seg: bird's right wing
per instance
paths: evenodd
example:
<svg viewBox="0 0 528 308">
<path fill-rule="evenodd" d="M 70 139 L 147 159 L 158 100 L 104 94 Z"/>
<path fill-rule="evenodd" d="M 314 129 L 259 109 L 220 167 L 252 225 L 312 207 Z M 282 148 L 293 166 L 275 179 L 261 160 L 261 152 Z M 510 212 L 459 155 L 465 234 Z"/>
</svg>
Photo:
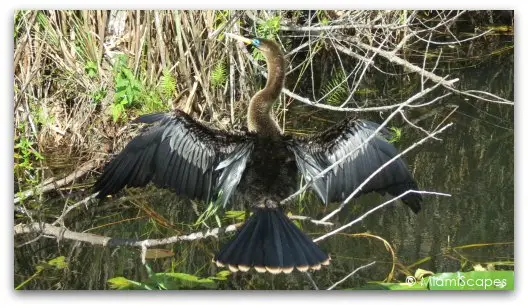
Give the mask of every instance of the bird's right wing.
<svg viewBox="0 0 528 308">
<path fill-rule="evenodd" d="M 131 140 L 123 150 L 106 167 L 103 173 L 94 185 L 95 190 L 99 191 L 98 198 L 117 192 L 126 186 L 131 187 L 146 186 L 151 180 L 157 187 L 168 188 L 174 191 L 179 195 L 208 202 L 214 199 L 219 199 L 224 206 L 238 184 L 245 169 L 247 161 L 253 149 L 253 143 L 251 137 L 245 134 L 235 135 L 206 127 L 194 120 L 188 114 L 178 110 L 170 114 L 165 113 L 144 115 L 135 120 L 135 122 L 150 123 L 151 127 Z"/>
</svg>

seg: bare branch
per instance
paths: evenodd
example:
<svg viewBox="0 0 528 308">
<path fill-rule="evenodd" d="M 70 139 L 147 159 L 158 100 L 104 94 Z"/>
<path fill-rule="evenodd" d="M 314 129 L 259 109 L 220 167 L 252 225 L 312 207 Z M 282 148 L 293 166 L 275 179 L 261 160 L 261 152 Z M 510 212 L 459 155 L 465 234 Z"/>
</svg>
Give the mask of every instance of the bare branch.
<svg viewBox="0 0 528 308">
<path fill-rule="evenodd" d="M 104 236 L 88 233 L 71 231 L 63 227 L 59 227 L 46 223 L 32 223 L 30 224 L 19 224 L 14 226 L 14 234 L 16 235 L 37 233 L 43 235 L 53 236 L 60 240 L 65 239 L 89 243 L 93 245 L 97 245 L 111 247 L 120 246 L 149 247 L 165 245 L 185 241 L 192 241 L 209 237 L 216 237 L 221 234 L 235 232 L 241 225 L 241 223 L 230 225 L 226 227 L 210 229 L 185 235 L 174 236 L 166 238 L 160 239 L 137 240 L 133 239 L 123 239 Z"/>
<path fill-rule="evenodd" d="M 315 290 L 319 290 L 319 288 L 316 283 L 311 276 L 309 272 L 304 272 L 304 273 L 307 277 L 310 282 L 311 282 L 314 287 Z"/>
<path fill-rule="evenodd" d="M 329 226 L 333 226 L 333 223 L 329 222 L 323 222 L 319 220 L 316 220 L 310 217 L 305 216 L 293 215 L 291 215 L 287 216 L 291 219 L 295 220 L 308 221 L 316 225 L 322 225 Z"/>
<path fill-rule="evenodd" d="M 453 88 L 451 87 L 446 86 L 446 88 L 450 90 L 459 94 L 475 98 L 484 101 L 494 103 L 510 105 L 514 105 L 514 102 L 504 99 L 500 97 L 487 92 L 474 90 L 461 91 Z M 481 96 L 475 95 L 473 93 L 485 95 L 495 98 L 497 98 L 495 100 L 489 99 Z"/>
<path fill-rule="evenodd" d="M 418 73 L 435 82 L 447 86 L 451 87 L 459 80 L 458 78 L 447 80 L 431 72 L 425 70 L 420 67 L 413 64 L 399 57 L 395 53 L 383 50 L 378 50 L 378 54 L 391 62 L 393 62 L 402 66 L 413 72 Z M 354 38 L 347 38 L 343 39 L 346 41 L 350 41 L 362 48 L 376 52 L 377 48 L 371 46 L 362 42 L 361 42 Z"/>
<path fill-rule="evenodd" d="M 314 242 L 318 242 L 327 238 L 344 230 L 361 221 L 368 216 L 373 213 L 387 205 L 391 204 L 395 201 L 410 193 L 431 194 L 433 195 L 446 196 L 450 197 L 452 195 L 449 194 L 437 192 L 421 191 L 409 190 L 379 205 L 373 208 L 362 215 L 349 223 L 342 226 L 324 235 L 314 239 Z"/>
<path fill-rule="evenodd" d="M 70 206 L 65 206 L 63 210 L 63 212 L 56 220 L 52 225 L 56 225 L 62 223 L 65 216 L 72 210 L 80 206 L 85 205 L 87 206 L 90 202 L 91 201 L 97 196 L 98 192 L 94 193 L 80 201 Z"/>
<path fill-rule="evenodd" d="M 348 202 L 359 193 L 364 186 L 377 174 L 383 169 L 397 159 L 429 139 L 442 132 L 454 123 L 449 123 L 440 129 L 425 137 L 419 141 L 410 146 L 406 149 L 398 154 L 381 166 L 375 171 L 361 184 L 341 203 L 339 207 L 321 220 L 322 221 L 326 221 L 341 211 Z"/>
<path fill-rule="evenodd" d="M 68 184 L 83 176 L 90 171 L 95 168 L 98 164 L 99 159 L 93 159 L 93 160 L 86 162 L 73 172 L 64 178 L 44 185 L 39 185 L 32 189 L 17 193 L 18 196 L 14 198 L 14 205 L 25 199 L 34 195 L 42 194 L 43 193 L 59 188 Z"/>
<path fill-rule="evenodd" d="M 287 198 L 281 201 L 281 205 L 291 200 L 302 193 L 313 184 L 315 180 L 324 176 L 328 172 L 344 161 L 350 156 L 352 155 L 376 136 L 399 111 L 406 106 L 417 99 L 425 95 L 440 85 L 440 82 L 434 86 L 426 89 L 423 91 L 416 94 L 403 103 L 399 105 L 398 109 L 391 113 L 387 118 L 366 140 L 360 145 L 353 150 L 348 153 L 331 165 L 325 169 L 315 176 L 302 187 L 298 191 Z M 388 162 L 392 162 L 403 154 L 401 152 L 397 157 Z M 421 140 L 420 144 L 425 141 L 426 140 Z M 413 148 L 418 145 L 419 144 L 414 144 Z M 364 183 L 359 187 L 363 187 Z M 427 139 L 428 137 L 424 138 Z"/>
<path fill-rule="evenodd" d="M 364 265 L 363 265 L 357 268 L 352 272 L 339 281 L 334 284 L 327 289 L 327 290 L 331 290 L 335 288 L 337 286 L 342 283 L 357 272 L 361 270 L 369 267 L 375 264 L 377 262 L 375 261 L 372 262 L 368 264 Z"/>
<path fill-rule="evenodd" d="M 181 235 L 158 239 L 153 239 L 141 240 L 116 238 L 89 233 L 71 231 L 64 227 L 54 226 L 60 219 L 60 217 L 54 224 L 44 223 L 39 223 L 19 224 L 14 227 L 14 235 L 29 234 L 39 234 L 39 236 L 52 236 L 60 240 L 65 239 L 89 243 L 93 245 L 98 245 L 110 247 L 121 246 L 129 246 L 146 248 L 151 247 L 177 243 L 177 242 L 198 240 L 210 237 L 217 237 L 223 234 L 232 233 L 242 226 L 243 223 L 234 224 L 224 227 L 209 229 L 185 235 Z M 327 222 L 321 222 L 305 216 L 297 216 L 293 215 L 288 217 L 291 219 L 307 221 L 319 225 L 330 226 L 334 224 Z M 68 213 L 72 209 L 87 202 L 93 195 L 69 207 L 63 213 L 62 217 Z"/>
<path fill-rule="evenodd" d="M 484 32 L 475 36 L 470 37 L 466 39 L 460 40 L 457 39 L 456 41 L 444 42 L 433 41 L 429 39 L 425 39 L 417 35 L 415 35 L 415 37 L 424 42 L 431 43 L 437 45 L 446 45 L 459 44 L 463 42 L 470 41 L 485 35 L 493 31 L 494 30 L 488 30 Z"/>
<path fill-rule="evenodd" d="M 423 128 L 417 125 L 412 122 L 406 117 L 404 112 L 400 110 L 400 114 L 405 121 L 410 125 L 415 128 L 423 132 L 427 135 L 428 135 L 432 134 Z M 441 139 L 436 137 L 431 137 L 434 139 L 438 141 L 442 140 Z"/>
</svg>

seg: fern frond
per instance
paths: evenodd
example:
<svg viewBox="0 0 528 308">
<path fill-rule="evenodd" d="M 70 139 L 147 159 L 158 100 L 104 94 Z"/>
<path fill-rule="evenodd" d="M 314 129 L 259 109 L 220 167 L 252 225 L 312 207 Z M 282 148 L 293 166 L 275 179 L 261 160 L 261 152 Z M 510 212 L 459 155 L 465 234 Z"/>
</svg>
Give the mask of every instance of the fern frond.
<svg viewBox="0 0 528 308">
<path fill-rule="evenodd" d="M 332 78 L 327 81 L 323 86 L 321 90 L 323 95 L 326 96 L 326 102 L 330 105 L 341 105 L 347 98 L 349 94 L 349 91 L 346 79 L 346 73 L 342 70 L 338 70 L 333 74 Z"/>
<path fill-rule="evenodd" d="M 226 65 L 224 61 L 221 61 L 217 62 L 214 68 L 211 73 L 211 84 L 213 88 L 216 88 L 223 85 L 227 79 L 227 70 Z"/>
<path fill-rule="evenodd" d="M 170 73 L 168 69 L 164 69 L 160 81 L 160 92 L 166 97 L 172 97 L 175 92 L 176 92 L 176 80 L 174 76 Z"/>
</svg>

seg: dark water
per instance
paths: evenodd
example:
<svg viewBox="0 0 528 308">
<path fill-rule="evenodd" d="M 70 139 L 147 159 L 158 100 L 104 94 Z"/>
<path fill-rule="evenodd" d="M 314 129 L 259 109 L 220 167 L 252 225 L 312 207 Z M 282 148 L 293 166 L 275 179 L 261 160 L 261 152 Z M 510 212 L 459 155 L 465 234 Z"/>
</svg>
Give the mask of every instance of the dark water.
<svg viewBox="0 0 528 308">
<path fill-rule="evenodd" d="M 514 268 L 508 262 L 513 262 L 514 216 L 513 107 L 485 102 L 457 95 L 453 95 L 432 106 L 407 112 L 408 118 L 429 130 L 439 125 L 445 117 L 458 107 L 444 123 L 454 122 L 453 126 L 440 135 L 441 141 L 430 141 L 412 151 L 405 157 L 421 189 L 452 194 L 452 197 L 425 196 L 423 209 L 417 216 L 400 203 L 383 208 L 346 231 L 319 243 L 333 258 L 331 266 L 311 275 L 320 288 L 326 288 L 360 266 L 376 260 L 376 265 L 362 271 L 342 284 L 341 288 L 357 287 L 368 281 L 384 280 L 392 270 L 393 258 L 380 239 L 357 235 L 367 232 L 389 242 L 397 257 L 393 279 L 404 280 L 406 273 L 413 273 L 418 267 L 436 272 L 471 270 L 473 265 L 495 263 L 496 268 Z M 108 289 L 108 278 L 121 276 L 138 281 L 146 280 L 147 272 L 141 263 L 138 249 L 126 247 L 104 248 L 64 241 L 57 245 L 56 239 L 43 238 L 31 244 L 15 249 L 15 286 L 35 273 L 35 264 L 62 255 L 66 257 L 69 270 L 49 270 L 26 285 L 24 289 Z M 119 199 L 75 211 L 66 222 L 70 229 L 123 238 L 143 239 L 190 233 L 204 227 L 191 225 L 199 218 L 193 207 L 203 212 L 205 205 L 177 199 L 169 192 L 148 188 L 129 192 L 124 200 Z M 487 48 L 484 42 L 469 54 L 458 55 L 458 60 L 475 55 L 477 59 L 442 62 L 436 73 L 460 78 L 457 88 L 487 91 L 513 101 L 513 49 L 496 56 L 487 56 L 496 46 Z M 211 238 L 200 241 L 180 243 L 161 248 L 171 249 L 175 256 L 148 262 L 155 272 L 184 272 L 203 277 L 214 275 L 218 270 L 210 262 L 212 256 L 227 239 L 223 237 L 219 240 Z M 312 283 L 302 274 L 272 276 L 238 273 L 217 285 L 221 289 L 313 289 Z M 400 102 L 411 96 L 403 90 L 417 91 L 420 80 L 403 74 L 390 80 L 371 78 L 377 92 L 356 99 L 375 101 Z M 287 128 L 309 131 L 319 130 L 344 116 L 340 113 L 321 111 L 295 103 L 290 110 L 300 115 L 287 117 Z M 388 198 L 369 195 L 353 201 L 332 221 L 338 225 L 347 223 Z M 321 219 L 336 206 L 325 208 L 311 193 L 301 201 L 297 201 L 289 208 L 293 213 Z M 423 133 L 411 127 L 397 117 L 389 124 L 402 129 L 402 137 L 396 144 L 400 150 L 425 137 Z M 43 219 L 54 208 L 65 203 L 59 196 L 47 196 L 41 209 Z M 330 228 L 303 223 L 302 227 L 313 238 L 328 232 Z M 362 113 L 360 117 L 380 122 L 390 113 Z M 513 36 L 500 39 L 498 45 L 513 45 Z M 462 249 L 452 248 L 471 244 L 493 244 L 486 246 Z M 161 216 L 157 219 L 146 214 L 149 208 Z M 16 244 L 31 238 L 17 237 Z M 425 258 L 422 264 L 410 267 L 413 263 Z M 438 90 L 435 95 L 443 94 L 446 90 Z M 228 225 L 233 220 L 225 220 L 223 224 Z"/>
</svg>

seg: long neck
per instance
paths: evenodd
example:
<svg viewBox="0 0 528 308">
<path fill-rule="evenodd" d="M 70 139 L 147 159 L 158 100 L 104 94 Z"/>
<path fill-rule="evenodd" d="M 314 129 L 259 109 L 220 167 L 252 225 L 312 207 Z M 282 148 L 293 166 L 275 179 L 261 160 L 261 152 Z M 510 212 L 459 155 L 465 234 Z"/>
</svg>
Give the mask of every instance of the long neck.
<svg viewBox="0 0 528 308">
<path fill-rule="evenodd" d="M 274 119 L 271 112 L 274 102 L 278 99 L 282 89 L 285 77 L 285 68 L 284 57 L 278 46 L 275 53 L 265 53 L 266 60 L 268 71 L 268 76 L 266 86 L 254 95 L 250 102 L 248 113 L 248 129 L 259 134 L 269 136 L 279 136 L 281 132 L 279 125 Z"/>
</svg>

